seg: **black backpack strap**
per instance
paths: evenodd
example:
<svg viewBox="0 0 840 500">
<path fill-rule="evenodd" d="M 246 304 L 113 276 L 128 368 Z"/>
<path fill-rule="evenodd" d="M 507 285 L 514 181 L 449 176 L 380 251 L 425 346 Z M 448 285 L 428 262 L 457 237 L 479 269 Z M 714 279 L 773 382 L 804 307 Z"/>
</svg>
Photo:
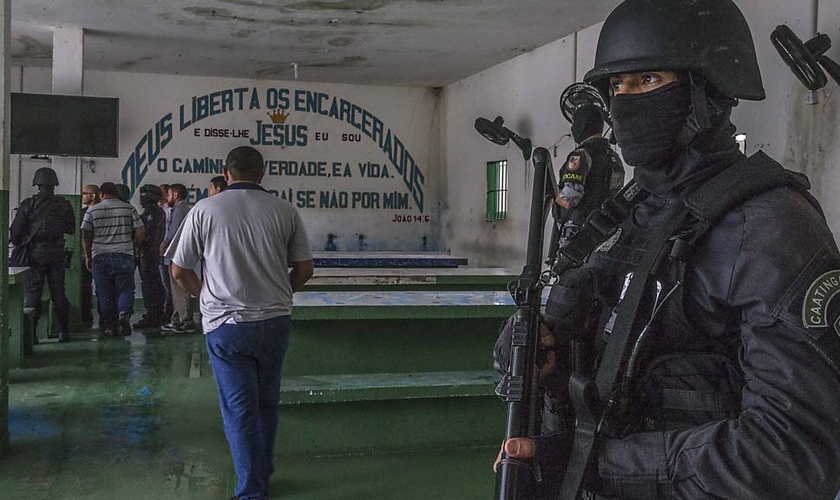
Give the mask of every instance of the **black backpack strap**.
<svg viewBox="0 0 840 500">
<path fill-rule="evenodd" d="M 791 187 L 801 194 L 824 219 L 824 214 L 817 200 L 809 193 L 810 183 L 806 175 L 786 169 L 763 152 L 760 151 L 723 171 L 686 195 L 684 201 L 694 219 L 689 229 L 675 237 L 671 257 L 684 262 L 689 259 L 692 247 L 700 239 L 731 210 L 753 197 L 776 188 L 787 186 Z"/>
<path fill-rule="evenodd" d="M 755 196 L 778 187 L 788 186 L 793 188 L 805 197 L 808 202 L 824 217 L 822 210 L 814 197 L 808 193 L 810 183 L 806 175 L 788 170 L 761 151 L 739 162 L 715 176 L 685 197 L 685 204 L 696 218 L 712 226 L 735 207 Z"/>
<path fill-rule="evenodd" d="M 713 225 L 736 206 L 757 195 L 778 187 L 784 186 L 790 183 L 788 171 L 761 151 L 752 156 L 741 161 L 720 173 L 686 196 L 685 203 L 694 216 Z"/>
</svg>

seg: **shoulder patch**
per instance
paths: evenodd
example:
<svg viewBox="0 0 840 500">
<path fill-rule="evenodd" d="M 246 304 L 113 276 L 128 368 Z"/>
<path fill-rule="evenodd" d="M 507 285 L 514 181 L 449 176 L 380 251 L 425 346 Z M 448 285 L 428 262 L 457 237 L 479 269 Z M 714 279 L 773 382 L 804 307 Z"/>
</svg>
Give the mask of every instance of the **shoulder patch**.
<svg viewBox="0 0 840 500">
<path fill-rule="evenodd" d="M 581 159 L 580 155 L 573 152 L 569 157 L 566 166 L 566 170 L 570 172 L 577 172 L 580 168 L 580 159 Z"/>
<path fill-rule="evenodd" d="M 840 314 L 834 313 L 834 308 L 830 308 L 832 301 L 840 292 L 840 270 L 832 270 L 821 275 L 810 284 L 804 297 L 802 307 L 802 317 L 803 325 L 807 328 L 826 328 L 832 320 L 835 331 L 840 335 Z M 837 318 L 832 318 L 832 313 L 837 315 Z"/>
</svg>

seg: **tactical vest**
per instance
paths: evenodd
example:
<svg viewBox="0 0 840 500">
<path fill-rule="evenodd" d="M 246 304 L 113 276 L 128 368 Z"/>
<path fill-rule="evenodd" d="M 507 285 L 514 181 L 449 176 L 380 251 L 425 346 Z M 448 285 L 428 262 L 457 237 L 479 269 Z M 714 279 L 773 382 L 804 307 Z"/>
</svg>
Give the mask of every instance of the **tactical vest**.
<svg viewBox="0 0 840 500">
<path fill-rule="evenodd" d="M 633 391 L 626 409 L 630 413 L 625 421 L 632 432 L 669 430 L 693 427 L 707 422 L 735 418 L 740 411 L 740 395 L 744 380 L 738 361 L 740 342 L 739 328 L 742 320 L 739 310 L 715 310 L 715 314 L 701 313 L 701 331 L 696 329 L 698 317 L 689 318 L 686 313 L 699 314 L 687 287 L 674 287 L 676 283 L 687 283 L 686 270 L 694 261 L 693 249 L 702 243 L 709 230 L 734 208 L 757 195 L 778 187 L 787 186 L 800 193 L 822 215 L 819 205 L 808 192 L 807 179 L 802 175 L 787 170 L 760 153 L 711 179 L 684 198 L 649 199 L 645 206 L 651 213 L 638 212 L 633 216 L 652 227 L 659 227 L 665 220 L 657 220 L 672 205 L 686 204 L 685 222 L 670 239 L 663 255 L 671 255 L 658 273 L 662 289 L 648 290 L 640 307 L 642 318 L 652 317 L 656 296 L 663 297 L 673 286 L 675 292 L 651 324 L 654 335 L 639 354 L 638 368 L 634 372 L 622 367 L 626 373 L 632 373 Z M 610 274 L 623 277 L 638 264 L 648 247 L 649 230 L 634 230 L 617 240 L 604 259 Z M 804 339 L 836 370 L 840 369 L 840 341 L 836 335 L 802 329 Z M 802 311 L 798 310 L 781 319 L 787 324 L 795 323 Z M 827 263 L 811 274 L 836 268 L 837 263 Z M 797 298 L 789 304 L 794 308 L 803 301 Z M 610 336 L 608 318 L 605 338 Z M 786 284 L 793 290 L 795 284 Z"/>
<path fill-rule="evenodd" d="M 35 196 L 24 200 L 21 204 L 20 210 L 27 214 L 30 222 L 29 231 L 36 229 L 32 241 L 33 247 L 52 245 L 59 245 L 63 247 L 65 231 L 74 225 L 73 209 L 68 200 L 58 196 L 39 197 Z"/>
</svg>

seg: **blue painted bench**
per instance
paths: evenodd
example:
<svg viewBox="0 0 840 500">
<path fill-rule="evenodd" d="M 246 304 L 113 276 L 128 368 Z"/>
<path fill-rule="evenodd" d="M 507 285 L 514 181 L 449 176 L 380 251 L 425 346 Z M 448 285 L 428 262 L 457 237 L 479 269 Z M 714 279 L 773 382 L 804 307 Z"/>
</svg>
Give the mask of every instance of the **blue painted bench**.
<svg viewBox="0 0 840 500">
<path fill-rule="evenodd" d="M 518 278 L 520 271 L 515 269 L 458 267 L 449 268 L 318 268 L 305 287 L 304 291 L 401 291 L 424 290 L 449 291 L 505 291 L 509 282 Z"/>
<path fill-rule="evenodd" d="M 455 257 L 445 253 L 431 252 L 422 252 L 416 253 L 381 251 L 373 251 L 369 252 L 314 252 L 314 263 L 316 268 L 344 267 L 361 268 L 452 268 L 468 264 L 468 259 Z"/>
</svg>

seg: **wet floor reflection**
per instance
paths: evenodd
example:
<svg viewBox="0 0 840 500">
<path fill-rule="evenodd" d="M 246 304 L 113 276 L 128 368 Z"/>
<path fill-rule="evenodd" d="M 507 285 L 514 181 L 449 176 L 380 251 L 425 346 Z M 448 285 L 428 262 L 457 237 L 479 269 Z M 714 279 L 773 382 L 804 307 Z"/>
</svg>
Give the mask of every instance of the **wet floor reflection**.
<svg viewBox="0 0 840 500">
<path fill-rule="evenodd" d="M 4 498 L 75 499 L 147 498 L 164 499 L 229 499 L 233 488 L 234 476 L 222 430 L 215 388 L 201 335 L 169 336 L 135 334 L 125 338 L 101 339 L 94 343 L 78 334 L 70 344 L 40 344 L 24 369 L 14 370 L 10 377 L 10 460 L 0 460 L 0 489 Z"/>
</svg>

